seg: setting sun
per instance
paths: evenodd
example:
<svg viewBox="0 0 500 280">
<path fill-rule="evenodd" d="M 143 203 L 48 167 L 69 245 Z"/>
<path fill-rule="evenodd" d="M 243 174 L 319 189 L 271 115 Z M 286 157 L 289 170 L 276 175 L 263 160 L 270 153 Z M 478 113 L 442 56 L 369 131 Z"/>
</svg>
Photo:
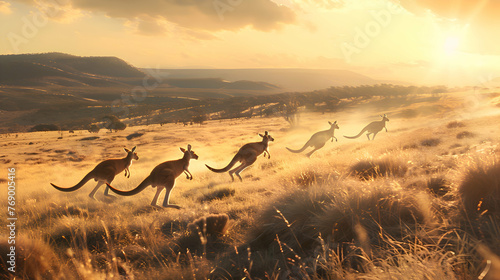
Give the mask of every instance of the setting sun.
<svg viewBox="0 0 500 280">
<path fill-rule="evenodd" d="M 448 55 L 452 55 L 456 52 L 458 47 L 459 47 L 460 42 L 460 38 L 455 36 L 450 36 L 445 39 L 444 48 L 445 53 Z"/>
</svg>

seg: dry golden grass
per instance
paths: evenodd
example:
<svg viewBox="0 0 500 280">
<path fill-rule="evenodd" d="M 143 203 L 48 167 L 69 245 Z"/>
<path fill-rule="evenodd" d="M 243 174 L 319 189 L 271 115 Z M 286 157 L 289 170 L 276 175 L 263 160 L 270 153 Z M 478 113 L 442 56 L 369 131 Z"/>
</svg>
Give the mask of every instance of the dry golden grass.
<svg viewBox="0 0 500 280">
<path fill-rule="evenodd" d="M 398 107 L 393 104 L 376 113 L 369 103 L 363 107 L 325 115 L 306 113 L 301 116 L 301 127 L 292 129 L 280 118 L 210 121 L 204 126 L 158 125 L 131 127 L 117 133 L 100 132 L 95 140 L 79 140 L 92 135 L 81 130 L 57 140 L 60 135 L 54 132 L 38 132 L 0 138 L 0 146 L 4 147 L 0 159 L 10 159 L 10 163 L 1 162 L 3 170 L 12 165 L 17 167 L 19 231 L 19 256 L 30 249 L 45 257 L 18 263 L 21 277 L 34 279 L 94 279 L 272 279 L 470 279 L 477 278 L 485 267 L 484 256 L 476 251 L 479 240 L 494 254 L 500 255 L 500 223 L 498 191 L 499 111 L 465 107 L 462 95 L 450 95 L 418 106 L 441 109 L 419 113 L 411 121 L 390 117 L 420 108 L 412 105 Z M 104 186 L 96 195 L 97 201 L 88 199 L 88 193 L 96 184 L 92 181 L 74 193 L 62 193 L 51 187 L 51 182 L 64 187 L 73 186 L 101 160 L 125 156 L 122 148 L 136 145 L 140 159 L 133 163 L 129 180 L 119 173 L 112 185 L 123 190 L 135 188 L 160 162 L 183 157 L 179 149 L 190 143 L 200 158 L 190 163 L 193 181 L 180 176 L 171 194 L 171 203 L 183 206 L 181 210 L 156 208 L 149 205 L 155 190 L 149 187 L 135 197 L 103 197 Z M 356 130 L 371 119 L 368 114 L 388 113 L 388 132 L 380 132 L 374 142 L 364 138 L 328 143 L 310 159 L 302 155 L 288 152 L 284 147 L 300 145 L 313 132 L 323 129 L 327 120 L 338 120 L 341 134 Z M 243 144 L 260 140 L 257 134 L 267 129 L 276 140 L 270 145 L 271 159 L 261 157 L 242 173 L 243 182 L 232 182 L 228 174 L 214 174 L 203 165 L 224 166 Z M 463 124 L 467 127 L 468 137 L 457 137 Z M 143 133 L 140 137 L 129 140 L 125 137 L 132 133 Z M 3 256 L 6 249 L 5 238 L 0 243 Z M 6 196 L 0 196 L 0 205 L 6 205 Z M 2 227 L 0 234 L 5 237 L 9 233 Z M 0 211 L 0 219 L 6 220 L 6 213 Z M 4 278 L 11 277 L 3 271 Z"/>
</svg>

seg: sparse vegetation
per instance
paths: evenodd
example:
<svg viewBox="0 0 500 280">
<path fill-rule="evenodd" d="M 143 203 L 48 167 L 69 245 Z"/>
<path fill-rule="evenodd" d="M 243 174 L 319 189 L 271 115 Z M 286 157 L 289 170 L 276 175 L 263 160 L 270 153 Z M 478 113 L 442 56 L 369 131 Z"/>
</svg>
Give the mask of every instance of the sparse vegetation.
<svg viewBox="0 0 500 280">
<path fill-rule="evenodd" d="M 421 146 L 429 147 L 433 147 L 438 146 L 441 142 L 442 141 L 438 138 L 427 138 L 429 139 L 422 140 L 420 144 L 421 144 Z"/>
<path fill-rule="evenodd" d="M 209 202 L 214 200 L 227 198 L 235 195 L 235 190 L 234 188 L 226 187 L 224 188 L 218 188 L 204 195 L 201 199 L 202 202 Z"/>
<path fill-rule="evenodd" d="M 299 138 L 279 114 L 270 117 L 219 121 L 207 120 L 203 126 L 196 127 L 167 123 L 162 126 L 133 126 L 124 131 L 93 136 L 94 141 L 83 141 L 89 134 L 54 141 L 59 132 L 29 133 L 0 137 L 0 145 L 7 147 L 0 156 L 0 160 L 12 159 L 19 170 L 30 170 L 18 178 L 18 184 L 26 187 L 18 194 L 19 216 L 24 218 L 19 238 L 19 277 L 30 279 L 250 279 L 476 279 L 485 268 L 484 260 L 500 255 L 499 190 L 498 138 L 491 140 L 491 132 L 498 133 L 498 114 L 470 120 L 474 135 L 466 141 L 457 140 L 458 129 L 443 129 L 447 124 L 433 115 L 417 114 L 422 127 L 391 119 L 389 130 L 372 141 L 339 141 L 316 152 L 314 158 L 298 157 L 284 149 Z M 149 188 L 133 197 L 108 198 L 98 193 L 94 202 L 87 198 L 91 183 L 72 193 L 57 192 L 48 183 L 54 180 L 64 186 L 74 184 L 91 165 L 104 159 L 121 156 L 118 147 L 137 144 L 141 152 L 141 160 L 135 163 L 129 179 L 116 175 L 116 186 L 125 191 L 133 188 L 146 178 L 154 165 L 180 156 L 178 148 L 192 143 L 200 159 L 189 164 L 194 180 L 179 176 L 171 198 L 173 203 L 183 205 L 183 209 L 164 209 L 148 205 L 156 190 Z M 230 156 L 244 143 L 255 140 L 255 133 L 269 128 L 275 140 L 270 146 L 271 159 L 260 158 L 246 171 L 243 182 L 230 183 L 227 176 L 210 172 L 203 164 L 224 166 Z M 315 113 L 302 113 L 300 122 L 311 131 L 317 131 L 315 125 L 333 116 Z M 8 244 L 0 242 L 0 253 L 5 255 Z M 341 112 L 335 114 L 341 124 L 347 118 Z M 5 220 L 8 214 L 0 212 L 0 218 Z M 0 234 L 5 237 L 8 233 L 3 227 Z M 134 134 L 143 134 L 139 137 L 126 139 Z M 472 126 L 472 122 L 485 124 Z"/>
</svg>

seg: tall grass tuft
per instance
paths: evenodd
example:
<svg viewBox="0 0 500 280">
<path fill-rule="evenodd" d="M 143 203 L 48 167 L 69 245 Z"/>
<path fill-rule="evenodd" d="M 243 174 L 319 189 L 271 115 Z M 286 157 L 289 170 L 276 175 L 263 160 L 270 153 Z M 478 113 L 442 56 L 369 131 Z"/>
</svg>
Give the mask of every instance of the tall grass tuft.
<svg viewBox="0 0 500 280">
<path fill-rule="evenodd" d="M 426 186 L 428 191 L 433 194 L 441 197 L 447 194 L 451 191 L 450 182 L 443 177 L 433 177 L 429 179 L 428 178 Z"/>
<path fill-rule="evenodd" d="M 319 235 L 334 242 L 361 242 L 365 248 L 370 244 L 378 244 L 377 238 L 381 231 L 386 232 L 392 236 L 406 236 L 406 230 L 412 228 L 417 224 L 425 224 L 432 220 L 431 214 L 432 210 L 422 208 L 430 205 L 423 205 L 412 192 L 403 192 L 396 186 L 383 185 L 378 187 L 363 188 L 362 186 L 339 186 L 319 187 L 297 191 L 267 209 L 258 220 L 258 226 L 251 234 L 251 245 L 255 248 L 266 248 L 275 242 L 276 236 L 279 236 L 280 240 L 298 252 L 314 250 Z"/>
<path fill-rule="evenodd" d="M 362 160 L 355 164 L 350 168 L 350 173 L 363 180 L 369 180 L 374 179 L 378 177 L 391 176 L 396 176 L 401 177 L 405 175 L 408 169 L 407 163 L 401 160 L 388 157 L 384 157 L 384 158 L 376 160 L 372 159 L 368 159 Z"/>
<path fill-rule="evenodd" d="M 211 202 L 211 201 L 223 199 L 228 198 L 234 196 L 236 192 L 234 188 L 228 187 L 221 187 L 223 188 L 218 188 L 202 196 L 200 199 L 201 202 Z"/>
<path fill-rule="evenodd" d="M 8 244 L 7 239 L 9 238 L 3 237 L 0 242 L 0 258 L 2 261 L 2 265 L 0 265 L 0 274 L 2 279 L 15 279 L 14 275 L 22 279 L 58 279 L 59 269 L 61 264 L 55 252 L 44 242 L 40 240 L 36 240 L 22 237 L 17 237 L 15 247 L 16 247 L 15 256 L 15 274 L 8 271 L 7 269 L 10 265 L 7 264 L 8 258 L 12 244 Z"/>
<path fill-rule="evenodd" d="M 468 213 L 498 213 L 500 210 L 500 163 L 495 159 L 491 161 L 475 161 L 467 170 L 466 168 L 464 178 L 458 190 L 463 202 L 464 207 Z"/>
</svg>

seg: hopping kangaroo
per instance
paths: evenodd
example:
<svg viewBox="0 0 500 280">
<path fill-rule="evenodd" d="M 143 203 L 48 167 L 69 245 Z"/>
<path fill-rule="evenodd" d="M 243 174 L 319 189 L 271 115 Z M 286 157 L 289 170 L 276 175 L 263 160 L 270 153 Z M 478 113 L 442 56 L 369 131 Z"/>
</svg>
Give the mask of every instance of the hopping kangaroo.
<svg viewBox="0 0 500 280">
<path fill-rule="evenodd" d="M 295 153 L 299 153 L 303 152 L 306 148 L 310 147 L 314 147 L 314 149 L 308 153 L 306 154 L 308 158 L 309 157 L 316 151 L 320 149 L 325 146 L 326 142 L 331 138 L 332 143 L 334 138 L 337 142 L 337 138 L 334 135 L 334 130 L 339 128 L 339 127 L 336 120 L 333 124 L 329 120 L 330 127 L 331 125 L 330 129 L 318 132 L 312 135 L 311 137 L 305 144 L 302 148 L 298 150 L 294 150 L 287 147 L 287 149 L 291 152 Z"/>
<path fill-rule="evenodd" d="M 243 170 L 254 163 L 257 159 L 260 154 L 264 153 L 264 158 L 266 153 L 268 154 L 268 158 L 270 159 L 269 146 L 269 141 L 274 141 L 274 138 L 270 136 L 267 130 L 264 135 L 258 134 L 263 138 L 261 142 L 256 142 L 248 143 L 241 147 L 228 165 L 224 168 L 220 169 L 216 169 L 206 165 L 208 169 L 212 171 L 218 173 L 228 172 L 234 182 L 233 172 L 242 182 L 240 174 Z M 241 162 L 241 165 L 232 170 L 230 170 L 237 162 Z"/>
<path fill-rule="evenodd" d="M 180 149 L 184 154 L 183 158 L 176 160 L 163 162 L 155 167 L 152 171 L 149 176 L 144 179 L 136 188 L 128 191 L 122 191 L 112 187 L 108 182 L 107 186 L 114 192 L 120 195 L 127 196 L 131 196 L 137 194 L 150 185 L 154 188 L 157 187 L 156 193 L 151 203 L 152 206 L 157 206 L 158 199 L 161 192 L 166 188 L 166 192 L 162 206 L 179 209 L 182 207 L 173 204 L 169 204 L 169 197 L 175 183 L 175 179 L 185 172 L 187 179 L 192 180 L 193 178 L 192 174 L 188 170 L 190 159 L 198 159 L 198 155 L 193 151 L 191 149 L 191 145 L 188 145 L 187 150 L 180 148 Z"/>
<path fill-rule="evenodd" d="M 386 122 L 390 120 L 388 119 L 386 114 L 383 115 L 385 116 L 380 115 L 381 118 L 382 116 L 382 121 L 376 121 L 372 122 L 362 129 L 361 131 L 358 135 L 354 136 L 343 136 L 350 139 L 354 139 L 360 137 L 365 131 L 369 132 L 366 134 L 369 140 L 373 140 L 379 131 L 380 132 L 384 127 L 387 133 Z M 372 139 L 368 136 L 373 133 L 373 135 Z"/>
<path fill-rule="evenodd" d="M 129 168 L 132 163 L 132 160 L 138 160 L 139 158 L 135 151 L 137 147 L 133 147 L 131 151 L 125 148 L 123 149 L 127 152 L 127 156 L 121 159 L 110 159 L 103 161 L 100 163 L 82 179 L 79 183 L 72 187 L 68 188 L 63 188 L 51 183 L 52 186 L 58 190 L 65 192 L 70 192 L 78 190 L 90 180 L 93 179 L 98 182 L 96 186 L 89 195 L 90 198 L 95 199 L 94 196 L 97 191 L 99 187 L 106 183 L 111 183 L 115 177 L 115 176 L 125 170 L 125 175 L 128 179 L 130 176 L 130 172 Z M 110 196 L 108 193 L 109 189 L 107 186 L 103 194 L 106 196 Z"/>
</svg>

